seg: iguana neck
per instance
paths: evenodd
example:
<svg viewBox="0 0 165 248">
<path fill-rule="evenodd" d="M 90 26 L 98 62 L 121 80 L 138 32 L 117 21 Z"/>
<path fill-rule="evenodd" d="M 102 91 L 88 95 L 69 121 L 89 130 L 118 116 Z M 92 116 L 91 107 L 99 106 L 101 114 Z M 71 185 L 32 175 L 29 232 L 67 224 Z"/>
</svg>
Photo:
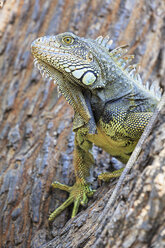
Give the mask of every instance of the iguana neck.
<svg viewBox="0 0 165 248">
<path fill-rule="evenodd" d="M 113 102 L 118 100 L 122 98 L 123 99 L 132 95 L 133 93 L 133 88 L 132 84 L 127 78 L 125 75 L 122 75 L 119 79 L 114 73 L 113 81 L 111 76 L 111 81 L 107 80 L 106 88 L 98 88 L 91 90 L 91 102 L 92 110 L 96 113 L 95 116 L 97 122 L 99 118 L 99 117 L 103 111 L 104 107 L 107 102 Z"/>
</svg>

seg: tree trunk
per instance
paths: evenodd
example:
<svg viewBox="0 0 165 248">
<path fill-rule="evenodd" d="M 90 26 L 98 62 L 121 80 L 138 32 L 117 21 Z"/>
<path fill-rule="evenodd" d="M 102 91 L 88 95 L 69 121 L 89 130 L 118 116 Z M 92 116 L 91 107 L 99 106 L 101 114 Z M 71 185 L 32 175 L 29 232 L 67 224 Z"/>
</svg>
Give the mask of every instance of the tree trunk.
<svg viewBox="0 0 165 248">
<path fill-rule="evenodd" d="M 148 138 L 141 154 L 133 170 L 126 180 L 113 207 L 103 216 L 101 215 L 117 181 L 113 181 L 98 188 L 93 198 L 89 201 L 88 208 L 82 209 L 75 219 L 70 219 L 71 208 L 67 209 L 51 223 L 48 222 L 48 215 L 67 198 L 67 194 L 59 190 L 51 190 L 50 184 L 55 180 L 71 185 L 75 181 L 72 164 L 74 141 L 74 134 L 72 130 L 72 123 L 73 111 L 63 97 L 58 98 L 57 90 L 53 83 L 47 80 L 43 81 L 38 71 L 33 66 L 33 59 L 30 52 L 30 45 L 33 40 L 40 36 L 70 31 L 80 36 L 95 38 L 100 35 L 110 34 L 114 41 L 113 48 L 124 43 L 130 44 L 130 53 L 135 55 L 135 63 L 140 63 L 143 80 L 158 81 L 161 87 L 165 88 L 163 81 L 165 73 L 165 55 L 163 21 L 165 10 L 164 0 L 107 0 L 103 1 L 95 0 L 64 0 L 48 1 L 12 0 L 6 1 L 0 11 L 0 114 L 0 247 L 30 247 L 34 248 L 43 247 L 79 248 L 86 247 L 165 247 L 165 148 L 165 105 L 151 134 Z M 111 163 L 109 155 L 94 147 L 94 152 L 96 160 L 94 174 L 108 167 Z"/>
</svg>

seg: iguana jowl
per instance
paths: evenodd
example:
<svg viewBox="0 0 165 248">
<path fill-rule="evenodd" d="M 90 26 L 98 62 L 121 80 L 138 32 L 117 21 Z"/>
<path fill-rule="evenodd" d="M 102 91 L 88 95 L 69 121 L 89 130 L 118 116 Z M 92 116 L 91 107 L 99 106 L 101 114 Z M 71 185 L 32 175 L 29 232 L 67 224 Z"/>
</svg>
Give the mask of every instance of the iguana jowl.
<svg viewBox="0 0 165 248">
<path fill-rule="evenodd" d="M 52 184 L 53 187 L 65 190 L 70 193 L 69 198 L 49 216 L 49 220 L 53 220 L 56 216 L 68 206 L 74 202 L 72 217 L 76 216 L 80 204 L 85 205 L 89 197 L 93 195 L 93 191 L 86 180 L 89 175 L 89 171 L 90 167 L 94 162 L 92 154 L 92 144 L 97 145 L 124 163 L 127 162 L 160 99 L 160 90 L 152 85 L 150 88 L 142 85 L 141 79 L 136 70 L 136 65 L 128 65 L 134 56 L 126 54 L 127 50 L 127 46 L 119 47 L 111 51 L 110 48 L 112 41 L 107 37 L 99 37 L 95 40 L 91 39 L 81 38 L 68 32 L 54 36 L 47 36 L 36 39 L 31 46 L 32 53 L 35 58 L 34 61 L 43 76 L 47 76 L 53 79 L 57 84 L 60 91 L 71 105 L 75 111 L 73 129 L 75 131 L 74 166 L 76 181 L 72 187 L 56 182 Z M 121 174 L 121 170 L 106 174 L 102 174 L 98 177 L 103 180 L 107 180 L 108 178 L 117 177 Z"/>
</svg>

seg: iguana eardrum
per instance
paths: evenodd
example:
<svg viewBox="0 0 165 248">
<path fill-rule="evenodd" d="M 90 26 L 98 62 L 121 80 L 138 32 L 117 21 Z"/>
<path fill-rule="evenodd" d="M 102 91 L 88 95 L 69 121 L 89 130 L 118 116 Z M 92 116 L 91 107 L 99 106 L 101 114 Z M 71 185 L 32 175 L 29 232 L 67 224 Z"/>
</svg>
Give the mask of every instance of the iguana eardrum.
<svg viewBox="0 0 165 248">
<path fill-rule="evenodd" d="M 127 46 L 122 46 L 112 50 L 110 49 L 112 42 L 108 37 L 99 37 L 95 40 L 91 39 L 81 38 L 68 32 L 54 36 L 47 36 L 36 39 L 31 46 L 32 53 L 35 58 L 34 62 L 41 72 L 42 76 L 46 76 L 54 80 L 57 85 L 59 90 L 71 105 L 75 111 L 73 127 L 75 135 L 74 161 L 73 161 L 76 178 L 75 184 L 71 187 L 55 181 L 52 186 L 66 191 L 70 193 L 69 198 L 49 216 L 49 220 L 53 220 L 59 213 L 72 203 L 74 203 L 72 217 L 76 216 L 80 204 L 85 205 L 89 197 L 93 195 L 93 191 L 86 179 L 89 175 L 89 170 L 94 161 L 92 154 L 92 145 L 93 143 L 101 148 L 124 163 L 127 162 L 152 114 L 158 103 L 160 101 L 161 93 L 159 88 L 153 84 L 150 88 L 142 84 L 142 81 L 137 71 L 136 65 L 128 65 L 133 58 L 133 55 L 126 55 L 127 51 Z M 114 177 L 120 176 L 122 169 L 111 173 L 106 173 L 99 175 L 99 179 L 104 180 Z"/>
</svg>

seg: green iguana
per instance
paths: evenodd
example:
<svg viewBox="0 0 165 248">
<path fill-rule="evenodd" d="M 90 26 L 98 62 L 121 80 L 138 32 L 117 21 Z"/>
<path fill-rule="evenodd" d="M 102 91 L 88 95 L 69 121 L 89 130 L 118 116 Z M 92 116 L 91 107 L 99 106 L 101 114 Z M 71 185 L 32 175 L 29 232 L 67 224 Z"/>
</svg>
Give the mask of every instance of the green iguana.
<svg viewBox="0 0 165 248">
<path fill-rule="evenodd" d="M 53 79 L 58 86 L 58 90 L 63 94 L 65 98 L 71 105 L 75 111 L 73 126 L 75 132 L 74 165 L 76 180 L 75 184 L 71 187 L 55 181 L 52 186 L 66 191 L 70 193 L 69 198 L 49 216 L 49 220 L 53 220 L 56 216 L 72 203 L 74 203 L 72 214 L 72 218 L 77 214 L 79 205 L 87 205 L 88 197 L 92 196 L 94 192 L 87 181 L 90 168 L 94 161 L 92 154 L 92 145 L 93 143 L 101 148 L 122 162 L 126 163 L 135 147 L 145 127 L 148 123 L 161 97 L 161 92 L 159 88 L 153 84 L 149 87 L 142 84 L 142 80 L 137 72 L 137 65 L 128 65 L 133 58 L 133 55 L 126 55 L 128 46 L 126 45 L 111 50 L 112 41 L 108 36 L 104 38 L 100 36 L 96 40 L 79 37 L 71 33 L 68 32 L 54 36 L 47 36 L 36 39 L 31 46 L 31 50 L 34 57 L 34 63 L 39 69 L 42 75 Z M 110 173 L 104 173 L 99 175 L 99 179 L 104 180 L 115 177 L 119 177 L 123 169 Z"/>
</svg>

